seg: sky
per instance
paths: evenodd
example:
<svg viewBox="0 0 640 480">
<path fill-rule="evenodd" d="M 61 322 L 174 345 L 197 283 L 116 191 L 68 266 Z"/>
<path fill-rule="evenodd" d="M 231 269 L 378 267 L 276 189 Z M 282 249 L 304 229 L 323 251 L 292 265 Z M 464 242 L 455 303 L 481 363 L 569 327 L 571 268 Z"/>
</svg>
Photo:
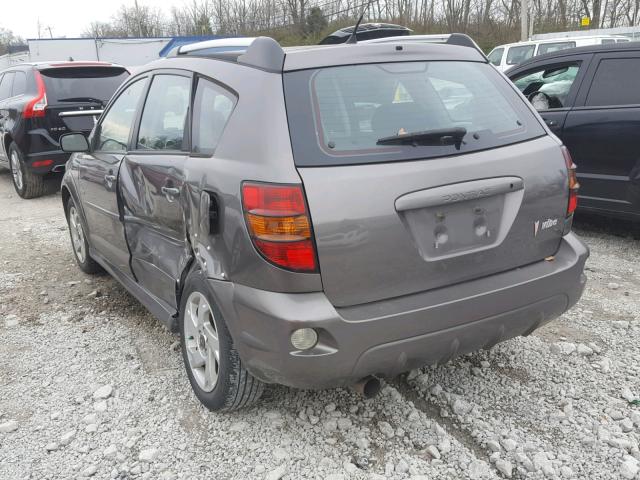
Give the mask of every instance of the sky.
<svg viewBox="0 0 640 480">
<path fill-rule="evenodd" d="M 54 37 L 77 37 L 94 21 L 108 21 L 122 4 L 133 5 L 133 0 L 0 0 L 2 4 L 2 14 L 0 18 L 0 27 L 10 29 L 17 35 L 25 39 L 38 37 L 38 19 L 41 25 L 41 35 L 49 37 L 49 26 Z M 171 6 L 182 6 L 185 0 L 139 0 L 139 4 L 160 8 L 167 14 Z"/>
</svg>

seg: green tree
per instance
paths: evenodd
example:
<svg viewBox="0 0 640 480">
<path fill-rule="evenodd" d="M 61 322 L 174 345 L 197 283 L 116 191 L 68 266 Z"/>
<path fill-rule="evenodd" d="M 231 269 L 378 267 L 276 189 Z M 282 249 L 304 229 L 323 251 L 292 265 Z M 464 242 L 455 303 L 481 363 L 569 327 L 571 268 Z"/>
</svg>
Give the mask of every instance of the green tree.
<svg viewBox="0 0 640 480">
<path fill-rule="evenodd" d="M 306 18 L 306 24 L 305 33 L 308 35 L 316 35 L 320 33 L 327 27 L 328 23 L 322 11 L 319 7 L 312 7 L 309 12 Z"/>
<path fill-rule="evenodd" d="M 21 45 L 25 43 L 21 37 L 15 35 L 11 30 L 0 27 L 0 56 L 8 53 L 10 46 Z"/>
</svg>

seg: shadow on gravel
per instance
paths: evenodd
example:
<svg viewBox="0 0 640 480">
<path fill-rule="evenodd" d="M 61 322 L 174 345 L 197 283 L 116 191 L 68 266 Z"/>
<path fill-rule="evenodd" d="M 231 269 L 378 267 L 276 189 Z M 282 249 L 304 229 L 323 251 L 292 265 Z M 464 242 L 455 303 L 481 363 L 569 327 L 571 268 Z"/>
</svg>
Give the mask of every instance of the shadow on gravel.
<svg viewBox="0 0 640 480">
<path fill-rule="evenodd" d="M 627 220 L 616 219 L 602 215 L 580 213 L 576 213 L 573 226 L 578 234 L 584 234 L 588 235 L 593 234 L 600 235 L 604 234 L 627 238 L 640 239 L 640 224 Z"/>
</svg>

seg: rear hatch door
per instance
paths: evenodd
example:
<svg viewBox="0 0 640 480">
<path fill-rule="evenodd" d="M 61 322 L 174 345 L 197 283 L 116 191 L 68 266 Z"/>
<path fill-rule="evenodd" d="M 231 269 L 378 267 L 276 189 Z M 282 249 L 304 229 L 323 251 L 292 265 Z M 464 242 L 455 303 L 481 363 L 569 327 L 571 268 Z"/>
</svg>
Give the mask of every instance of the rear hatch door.
<svg viewBox="0 0 640 480">
<path fill-rule="evenodd" d="M 336 306 L 358 305 L 451 285 L 536 262 L 554 254 L 560 243 L 568 197 L 566 168 L 557 140 L 549 137 L 519 95 L 487 64 L 451 61 L 407 65 L 360 65 L 286 74 L 285 89 L 294 156 L 306 193 L 314 230 L 323 285 L 328 298 Z M 440 138 L 381 145 L 377 139 L 419 131 L 436 132 L 444 130 Z M 459 146 L 445 133 L 452 128 L 464 128 L 467 132 Z"/>
<path fill-rule="evenodd" d="M 55 66 L 41 69 L 40 73 L 44 82 L 47 97 L 46 126 L 50 136 L 57 141 L 60 135 L 67 132 L 77 132 L 90 133 L 100 113 L 93 113 L 102 111 L 119 85 L 130 75 L 123 67 L 108 65 L 79 65 L 71 62 Z"/>
</svg>

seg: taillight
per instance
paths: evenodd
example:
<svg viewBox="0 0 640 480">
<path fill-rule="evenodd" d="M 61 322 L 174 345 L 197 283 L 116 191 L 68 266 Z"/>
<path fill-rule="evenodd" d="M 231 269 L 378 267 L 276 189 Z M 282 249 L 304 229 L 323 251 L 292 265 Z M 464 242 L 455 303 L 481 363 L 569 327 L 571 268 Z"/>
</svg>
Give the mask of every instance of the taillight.
<svg viewBox="0 0 640 480">
<path fill-rule="evenodd" d="M 41 75 L 38 71 L 34 71 L 37 89 L 37 96 L 27 103 L 23 112 L 23 118 L 30 118 L 45 117 L 45 110 L 47 106 L 47 101 L 45 85 Z"/>
<path fill-rule="evenodd" d="M 37 160 L 33 162 L 32 162 L 31 166 L 34 168 L 42 167 L 46 167 L 51 165 L 53 164 L 53 160 L 51 159 L 48 159 L 44 160 Z"/>
<path fill-rule="evenodd" d="M 317 272 L 316 252 L 311 236 L 311 224 L 301 185 L 281 185 L 245 182 L 242 187 L 242 199 L 246 222 L 253 244 L 263 257 L 275 265 L 290 270 L 300 272 Z"/>
<path fill-rule="evenodd" d="M 576 166 L 572 159 L 569 151 L 565 145 L 561 147 L 565 161 L 568 174 L 569 198 L 566 215 L 569 216 L 575 212 L 578 204 L 578 192 L 580 185 L 577 179 L 576 172 Z"/>
</svg>

